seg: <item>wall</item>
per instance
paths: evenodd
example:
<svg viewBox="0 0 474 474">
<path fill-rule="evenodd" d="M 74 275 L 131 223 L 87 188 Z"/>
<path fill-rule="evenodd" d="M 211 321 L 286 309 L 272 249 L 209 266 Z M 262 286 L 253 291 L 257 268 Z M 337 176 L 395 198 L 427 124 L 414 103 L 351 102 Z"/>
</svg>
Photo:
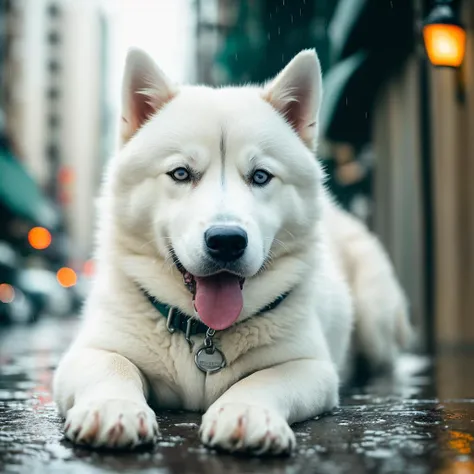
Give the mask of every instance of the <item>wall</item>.
<svg viewBox="0 0 474 474">
<path fill-rule="evenodd" d="M 403 70 L 384 85 L 377 99 L 373 122 L 374 150 L 376 157 L 376 165 L 374 199 L 375 203 L 374 229 L 385 245 L 393 261 L 397 273 L 409 299 L 412 317 L 420 336 L 421 347 L 427 347 L 424 300 L 424 262 L 422 198 L 421 192 L 420 153 L 419 67 L 418 59 L 413 55 L 407 62 Z"/>
<path fill-rule="evenodd" d="M 436 326 L 437 342 L 446 346 L 469 344 L 474 343 L 474 152 L 474 39 L 472 33 L 474 26 L 474 5 L 468 1 L 463 1 L 462 17 L 468 31 L 468 39 L 465 63 L 460 73 L 454 70 L 430 68 L 432 116 L 432 155 L 434 171 L 434 186 L 436 242 L 436 259 L 437 273 L 435 293 L 436 297 Z M 465 100 L 459 100 L 458 95 L 459 86 L 465 81 Z"/>
<path fill-rule="evenodd" d="M 101 97 L 106 72 L 102 66 L 104 55 L 101 46 L 105 18 L 101 0 L 91 0 L 80 2 L 73 0 L 36 0 L 23 2 L 14 2 L 15 17 L 11 27 L 15 41 L 9 64 L 12 98 L 8 112 L 9 127 L 20 158 L 37 181 L 64 209 L 67 230 L 70 237 L 70 257 L 79 263 L 90 256 L 93 239 L 94 199 L 97 192 L 103 162 L 104 110 L 107 98 Z M 72 172 L 72 180 L 64 190 L 58 184 L 58 171 L 63 167 L 68 167 Z M 51 34 L 57 35 L 58 40 L 51 42 Z M 56 14 L 51 13 L 51 6 L 56 6 Z M 55 98 L 51 97 L 51 90 L 55 90 Z"/>
<path fill-rule="evenodd" d="M 102 162 L 100 142 L 103 131 L 101 122 L 103 99 L 100 95 L 101 89 L 101 37 L 100 10 L 95 2 L 72 2 L 64 6 L 63 23 L 64 41 L 62 55 L 63 106 L 61 139 L 62 163 L 73 171 L 73 180 L 67 192 L 65 207 L 68 228 L 71 241 L 70 255 L 73 260 L 81 261 L 89 257 L 93 243 L 95 207 L 94 201 L 97 193 Z"/>
<path fill-rule="evenodd" d="M 7 110 L 8 129 L 16 151 L 28 170 L 42 186 L 46 186 L 48 180 L 49 172 L 45 157 L 45 127 L 46 119 L 45 114 L 46 98 L 44 93 L 46 85 L 46 66 L 45 61 L 46 49 L 45 26 L 47 21 L 44 0 L 37 0 L 33 2 L 12 2 L 12 12 L 8 18 L 12 41 L 12 47 L 6 68 L 8 88 L 11 92 L 11 96 Z"/>
</svg>

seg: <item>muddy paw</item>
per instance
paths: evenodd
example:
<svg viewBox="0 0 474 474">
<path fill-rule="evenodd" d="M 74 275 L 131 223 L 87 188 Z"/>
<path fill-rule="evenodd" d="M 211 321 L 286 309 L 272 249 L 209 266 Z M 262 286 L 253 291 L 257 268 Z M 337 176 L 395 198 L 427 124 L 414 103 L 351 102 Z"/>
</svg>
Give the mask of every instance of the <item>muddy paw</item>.
<svg viewBox="0 0 474 474">
<path fill-rule="evenodd" d="M 217 408 L 212 408 L 203 417 L 200 433 L 201 441 L 208 447 L 219 448 L 232 452 L 250 452 L 256 454 L 289 454 L 295 448 L 295 435 L 285 420 L 276 412 L 257 406 L 235 403 L 223 405 Z"/>
<path fill-rule="evenodd" d="M 65 426 L 65 436 L 74 443 L 93 447 L 116 448 L 132 448 L 142 444 L 152 443 L 158 435 L 158 427 L 154 413 L 147 405 L 126 400 L 114 399 L 108 399 L 76 404 L 68 411 Z"/>
</svg>

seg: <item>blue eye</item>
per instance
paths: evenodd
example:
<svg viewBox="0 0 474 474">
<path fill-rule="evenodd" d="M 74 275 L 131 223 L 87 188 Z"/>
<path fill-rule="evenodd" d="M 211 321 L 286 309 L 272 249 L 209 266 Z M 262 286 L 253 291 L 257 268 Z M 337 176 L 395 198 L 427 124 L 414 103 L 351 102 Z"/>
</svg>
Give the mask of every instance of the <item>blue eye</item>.
<svg viewBox="0 0 474 474">
<path fill-rule="evenodd" d="M 178 182 L 185 182 L 190 181 L 191 177 L 190 171 L 183 167 L 180 167 L 175 169 L 169 173 L 168 174 L 172 179 Z"/>
<path fill-rule="evenodd" d="M 263 186 L 269 183 L 273 177 L 269 172 L 262 170 L 256 170 L 253 174 L 251 179 L 253 184 L 259 186 Z"/>
</svg>

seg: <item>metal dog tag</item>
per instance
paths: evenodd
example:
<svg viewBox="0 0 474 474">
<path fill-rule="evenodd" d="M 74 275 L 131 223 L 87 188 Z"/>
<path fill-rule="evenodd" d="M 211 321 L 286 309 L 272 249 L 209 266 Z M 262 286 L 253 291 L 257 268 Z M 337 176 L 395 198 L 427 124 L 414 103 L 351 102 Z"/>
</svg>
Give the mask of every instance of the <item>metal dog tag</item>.
<svg viewBox="0 0 474 474">
<path fill-rule="evenodd" d="M 221 370 L 226 366 L 226 362 L 224 354 L 220 350 L 216 348 L 213 341 L 213 337 L 215 333 L 215 330 L 209 328 L 206 333 L 204 344 L 195 354 L 195 364 L 200 370 L 206 373 L 215 373 Z"/>
<path fill-rule="evenodd" d="M 211 352 L 207 347 L 203 346 L 195 353 L 195 363 L 198 368 L 202 371 L 206 373 L 214 373 L 219 371 L 223 369 L 226 365 L 224 354 L 218 349 L 214 347 Z"/>
</svg>

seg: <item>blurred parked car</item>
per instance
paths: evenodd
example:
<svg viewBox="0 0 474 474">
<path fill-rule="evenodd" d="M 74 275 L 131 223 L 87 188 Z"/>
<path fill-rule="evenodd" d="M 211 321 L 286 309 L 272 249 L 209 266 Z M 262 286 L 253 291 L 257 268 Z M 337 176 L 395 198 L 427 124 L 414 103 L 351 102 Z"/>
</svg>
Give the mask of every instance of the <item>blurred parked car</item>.
<svg viewBox="0 0 474 474">
<path fill-rule="evenodd" d="M 16 282 L 16 286 L 22 290 L 34 304 L 35 310 L 39 313 L 46 313 L 51 315 L 60 316 L 70 313 L 73 309 L 73 298 L 70 289 L 64 288 L 58 284 L 55 274 L 49 270 L 33 268 L 20 271 L 17 276 Z"/>
<path fill-rule="evenodd" d="M 23 259 L 8 243 L 0 242 L 0 324 L 21 323 L 32 323 L 36 321 L 44 314 L 55 316 L 66 316 L 77 313 L 82 303 L 88 282 L 79 279 L 77 287 L 65 288 L 58 283 L 55 273 L 51 270 L 38 268 L 23 268 Z"/>
<path fill-rule="evenodd" d="M 4 242 L 0 242 L 0 323 L 27 322 L 31 322 L 37 319 L 39 313 L 35 308 L 32 301 L 27 297 L 21 289 L 16 286 L 19 258 L 13 247 Z"/>
</svg>

